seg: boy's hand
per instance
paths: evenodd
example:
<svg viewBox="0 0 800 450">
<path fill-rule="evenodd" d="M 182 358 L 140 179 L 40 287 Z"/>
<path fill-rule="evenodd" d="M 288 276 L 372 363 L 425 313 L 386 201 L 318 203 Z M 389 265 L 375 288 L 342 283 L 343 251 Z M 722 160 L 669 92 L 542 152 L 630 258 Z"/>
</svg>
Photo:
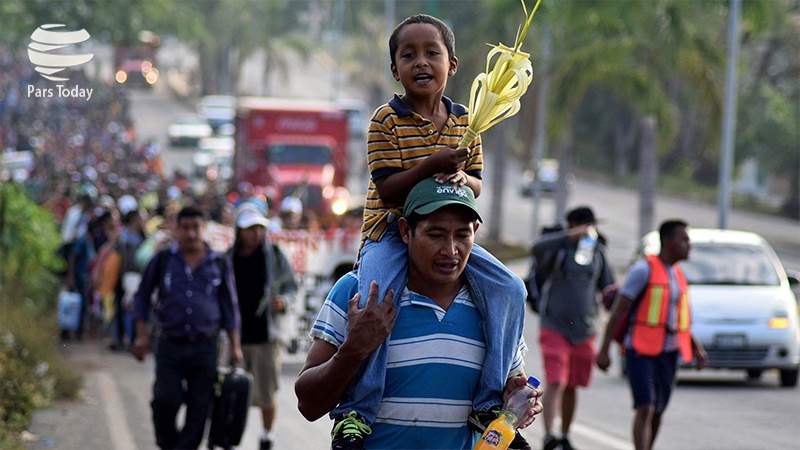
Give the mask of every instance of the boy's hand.
<svg viewBox="0 0 800 450">
<path fill-rule="evenodd" d="M 440 184 L 444 184 L 449 182 L 456 185 L 460 187 L 465 185 L 467 182 L 467 174 L 463 170 L 459 170 L 454 173 L 437 173 L 435 176 L 435 180 Z"/>
<path fill-rule="evenodd" d="M 451 144 L 453 145 L 441 149 L 429 156 L 428 158 L 433 165 L 437 172 L 453 174 L 462 169 L 469 157 L 468 153 L 468 149 L 457 149 L 457 144 Z"/>
</svg>

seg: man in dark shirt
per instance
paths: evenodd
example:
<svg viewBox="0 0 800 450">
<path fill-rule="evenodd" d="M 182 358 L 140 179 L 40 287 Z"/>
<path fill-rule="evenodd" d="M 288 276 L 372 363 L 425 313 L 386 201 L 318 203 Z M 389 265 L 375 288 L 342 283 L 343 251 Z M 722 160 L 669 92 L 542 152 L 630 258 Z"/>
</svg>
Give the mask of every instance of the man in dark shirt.
<svg viewBox="0 0 800 450">
<path fill-rule="evenodd" d="M 599 311 L 598 306 L 598 293 L 614 283 L 613 273 L 605 255 L 605 249 L 602 238 L 585 260 L 577 256 L 579 241 L 585 236 L 591 234 L 597 239 L 595 218 L 592 209 L 584 206 L 573 209 L 567 215 L 568 228 L 562 232 L 545 234 L 532 248 L 538 263 L 550 259 L 550 272 L 543 286 L 540 310 L 540 343 L 544 365 L 547 387 L 544 397 L 544 417 L 545 433 L 543 450 L 572 450 L 569 433 L 577 406 L 578 387 L 589 387 L 595 355 L 595 341 Z M 561 418 L 561 438 L 554 436 L 554 425 L 559 413 Z"/>
<path fill-rule="evenodd" d="M 152 412 L 157 444 L 162 449 L 197 449 L 202 439 L 209 408 L 213 395 L 213 385 L 217 376 L 217 338 L 220 328 L 227 331 L 231 344 L 231 363 L 238 363 L 242 358 L 239 336 L 239 313 L 230 267 L 220 255 L 212 251 L 202 240 L 205 222 L 201 211 L 192 207 L 185 207 L 177 214 L 176 243 L 170 248 L 160 252 L 150 261 L 134 299 L 133 317 L 136 322 L 137 333 L 133 351 L 136 358 L 142 362 L 150 345 L 146 325 L 149 315 L 153 290 L 158 289 L 155 311 L 160 330 L 156 358 L 156 378 L 153 389 Z M 185 423 L 181 431 L 176 430 L 175 421 L 179 409 L 184 400 L 187 406 Z"/>
<path fill-rule="evenodd" d="M 294 274 L 288 261 L 279 248 L 271 243 L 265 233 L 268 222 L 261 211 L 251 203 L 244 203 L 237 212 L 235 242 L 229 254 L 232 260 L 241 317 L 241 338 L 246 370 L 254 375 L 253 404 L 261 409 L 263 424 L 260 446 L 261 450 L 271 450 L 274 439 L 273 425 L 276 413 L 276 394 L 281 366 L 280 352 L 283 344 L 280 327 L 287 305 L 297 290 Z"/>
</svg>

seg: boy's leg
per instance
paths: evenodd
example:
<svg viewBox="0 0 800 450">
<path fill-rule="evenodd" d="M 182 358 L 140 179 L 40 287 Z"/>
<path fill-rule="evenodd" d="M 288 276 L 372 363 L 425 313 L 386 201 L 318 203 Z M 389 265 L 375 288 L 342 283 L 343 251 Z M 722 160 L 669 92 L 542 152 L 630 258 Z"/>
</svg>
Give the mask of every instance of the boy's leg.
<svg viewBox="0 0 800 450">
<path fill-rule="evenodd" d="M 361 296 L 359 302 L 359 308 L 364 308 L 369 294 L 370 285 L 373 280 L 378 283 L 378 303 L 382 302 L 386 293 L 390 288 L 395 290 L 395 301 L 402 294 L 401 290 L 405 287 L 407 275 L 407 247 L 400 236 L 395 225 L 389 227 L 380 242 L 367 240 L 362 248 L 358 262 L 359 292 Z"/>
<path fill-rule="evenodd" d="M 475 244 L 467 264 L 466 272 L 476 285 L 478 293 L 473 292 L 473 299 L 484 319 L 485 334 L 487 339 L 487 348 L 486 357 L 473 406 L 476 411 L 487 411 L 493 407 L 503 403 L 502 396 L 505 382 L 518 351 L 524 320 L 526 292 L 523 281 L 486 250 Z"/>
<path fill-rule="evenodd" d="M 389 288 L 393 289 L 395 293 L 394 301 L 397 302 L 405 286 L 407 274 L 407 247 L 398 234 L 396 226 L 391 226 L 380 242 L 368 240 L 362 249 L 358 264 L 360 308 L 365 306 L 369 293 L 369 286 L 373 280 L 377 281 L 379 289 L 378 302 L 382 301 Z M 332 413 L 336 415 L 345 415 L 350 411 L 355 411 L 362 415 L 369 425 L 374 421 L 383 392 L 388 350 L 387 343 L 385 342 L 367 358 L 356 376 L 357 382 L 349 388 L 340 404 Z"/>
</svg>

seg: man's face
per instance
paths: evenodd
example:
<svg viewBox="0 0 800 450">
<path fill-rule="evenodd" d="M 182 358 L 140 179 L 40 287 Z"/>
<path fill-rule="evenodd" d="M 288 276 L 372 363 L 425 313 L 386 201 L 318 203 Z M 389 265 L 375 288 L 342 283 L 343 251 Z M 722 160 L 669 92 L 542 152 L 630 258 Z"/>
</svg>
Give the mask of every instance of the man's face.
<svg viewBox="0 0 800 450">
<path fill-rule="evenodd" d="M 205 223 L 203 219 L 199 217 L 183 217 L 178 222 L 176 228 L 179 245 L 182 250 L 187 251 L 195 251 L 203 247 L 203 236 L 205 227 Z"/>
<path fill-rule="evenodd" d="M 398 35 L 395 63 L 391 67 L 392 75 L 403 85 L 406 95 L 413 97 L 425 97 L 442 94 L 446 86 L 448 77 L 456 73 L 458 62 L 456 58 L 450 58 L 442 37 L 438 29 L 434 25 L 423 23 L 413 23 L 405 26 Z"/>
<path fill-rule="evenodd" d="M 685 227 L 676 227 L 673 233 L 666 243 L 679 261 L 688 259 L 691 248 L 690 239 L 688 233 L 688 229 Z"/>
<path fill-rule="evenodd" d="M 446 284 L 457 281 L 465 267 L 474 242 L 474 236 L 479 224 L 474 220 L 474 215 L 464 208 L 456 206 L 446 206 L 429 215 L 418 223 L 413 234 L 404 218 L 398 222 L 403 240 L 408 245 L 409 265 L 409 277 L 417 284 L 426 283 Z"/>
</svg>

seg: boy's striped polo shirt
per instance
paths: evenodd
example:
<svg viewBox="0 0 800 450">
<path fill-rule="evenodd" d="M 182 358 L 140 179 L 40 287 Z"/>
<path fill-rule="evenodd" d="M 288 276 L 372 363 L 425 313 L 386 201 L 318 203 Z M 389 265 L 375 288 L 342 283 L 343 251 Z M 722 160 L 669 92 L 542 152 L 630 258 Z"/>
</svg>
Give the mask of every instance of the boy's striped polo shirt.
<svg viewBox="0 0 800 450">
<path fill-rule="evenodd" d="M 390 208 L 381 199 L 373 181 L 415 167 L 430 155 L 443 148 L 452 144 L 458 144 L 466 131 L 469 116 L 466 108 L 444 96 L 442 100 L 448 112 L 448 119 L 441 131 L 428 119 L 413 111 L 395 94 L 394 98 L 374 111 L 369 128 L 367 148 L 367 158 L 371 176 L 367 192 L 362 230 L 362 241 L 367 238 L 378 242 L 388 227 L 387 219 L 390 212 L 401 215 L 402 208 Z M 470 145 L 470 155 L 464 171 L 470 175 L 480 179 L 482 176 L 483 164 L 481 139 L 479 135 Z"/>
</svg>

